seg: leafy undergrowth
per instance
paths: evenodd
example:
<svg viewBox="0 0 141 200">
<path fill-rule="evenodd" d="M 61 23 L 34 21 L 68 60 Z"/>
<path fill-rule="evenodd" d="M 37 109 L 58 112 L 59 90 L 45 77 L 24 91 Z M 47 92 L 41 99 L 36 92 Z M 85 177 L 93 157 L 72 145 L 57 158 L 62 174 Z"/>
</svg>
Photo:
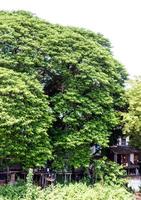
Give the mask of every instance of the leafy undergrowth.
<svg viewBox="0 0 141 200">
<path fill-rule="evenodd" d="M 45 189 L 41 189 L 40 187 L 29 185 L 21 184 L 10 186 L 12 185 L 2 186 L 0 188 L 0 200 L 132 200 L 134 199 L 133 194 L 129 193 L 124 187 L 116 186 L 117 185 L 112 186 L 97 184 L 94 187 L 90 186 L 85 185 L 87 184 L 81 183 L 74 183 L 76 184 L 63 185 L 59 185 L 59 184 L 53 187 L 49 187 Z"/>
</svg>

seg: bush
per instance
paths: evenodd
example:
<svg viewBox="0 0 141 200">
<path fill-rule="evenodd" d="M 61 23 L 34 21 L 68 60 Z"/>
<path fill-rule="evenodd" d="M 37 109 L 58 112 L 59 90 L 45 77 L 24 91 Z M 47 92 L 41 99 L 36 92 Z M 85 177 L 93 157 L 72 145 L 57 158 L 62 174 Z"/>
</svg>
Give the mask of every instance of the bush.
<svg viewBox="0 0 141 200">
<path fill-rule="evenodd" d="M 41 189 L 40 187 L 34 186 L 30 186 L 30 190 L 28 187 L 28 191 L 25 186 L 26 185 L 15 185 L 11 186 L 9 185 L 0 187 L 0 200 L 132 200 L 134 199 L 132 194 L 127 191 L 124 187 L 122 187 L 115 185 L 111 186 L 99 184 L 95 184 L 95 186 L 87 186 L 86 184 L 82 183 L 74 183 L 76 184 L 63 185 L 59 185 L 59 184 L 53 187 L 49 187 L 42 190 Z"/>
<path fill-rule="evenodd" d="M 23 199 L 25 194 L 26 188 L 24 183 L 17 183 L 19 184 L 11 185 L 0 186 L 0 200 L 16 200 Z"/>
<path fill-rule="evenodd" d="M 125 184 L 125 179 L 122 177 L 125 177 L 126 174 L 125 171 L 122 166 L 114 162 L 109 160 L 105 157 L 99 160 L 95 160 L 94 163 L 94 167 L 95 171 L 96 181 L 99 180 L 103 183 L 107 183 L 109 185 L 121 185 L 121 186 Z"/>
</svg>

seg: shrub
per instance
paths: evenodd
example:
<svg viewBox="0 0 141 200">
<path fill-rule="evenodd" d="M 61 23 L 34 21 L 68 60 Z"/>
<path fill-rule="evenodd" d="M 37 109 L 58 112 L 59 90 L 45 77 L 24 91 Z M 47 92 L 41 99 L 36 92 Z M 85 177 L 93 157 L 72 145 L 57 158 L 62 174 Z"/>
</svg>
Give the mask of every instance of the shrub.
<svg viewBox="0 0 141 200">
<path fill-rule="evenodd" d="M 96 180 L 100 180 L 103 184 L 103 182 L 108 184 L 109 185 L 121 185 L 125 184 L 125 179 L 122 178 L 125 176 L 125 171 L 122 166 L 114 162 L 109 160 L 105 157 L 99 160 L 95 160 L 94 162 L 94 166 L 96 178 Z"/>
<path fill-rule="evenodd" d="M 112 185 L 114 186 L 107 185 L 103 185 L 99 183 L 94 185 L 95 186 L 87 186 L 86 184 L 82 183 L 74 183 L 76 184 L 63 185 L 59 185 L 59 184 L 53 187 L 49 187 L 41 190 L 41 188 L 34 185 L 34 187 L 32 184 L 32 190 L 26 190 L 26 189 L 25 185 L 15 185 L 11 186 L 9 185 L 0 187 L 0 200 L 133 200 L 134 198 L 132 194 L 128 192 L 125 188 L 118 185 Z M 30 192 L 30 194 L 26 193 Z"/>
</svg>

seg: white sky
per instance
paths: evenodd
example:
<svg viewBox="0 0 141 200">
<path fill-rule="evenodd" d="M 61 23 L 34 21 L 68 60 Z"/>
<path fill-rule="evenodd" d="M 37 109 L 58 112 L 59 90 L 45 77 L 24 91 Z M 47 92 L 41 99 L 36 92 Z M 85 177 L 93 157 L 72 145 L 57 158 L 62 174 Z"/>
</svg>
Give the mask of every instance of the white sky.
<svg viewBox="0 0 141 200">
<path fill-rule="evenodd" d="M 105 37 L 109 38 L 112 43 L 114 55 L 120 62 L 124 64 L 128 71 L 131 76 L 136 75 L 141 75 L 141 0 L 0 0 L 0 10 L 16 10 L 20 9 L 30 11 L 34 13 L 38 16 L 45 19 L 50 22 L 57 23 L 64 25 L 68 25 L 82 27 L 89 29 L 93 31 L 102 33 Z"/>
</svg>

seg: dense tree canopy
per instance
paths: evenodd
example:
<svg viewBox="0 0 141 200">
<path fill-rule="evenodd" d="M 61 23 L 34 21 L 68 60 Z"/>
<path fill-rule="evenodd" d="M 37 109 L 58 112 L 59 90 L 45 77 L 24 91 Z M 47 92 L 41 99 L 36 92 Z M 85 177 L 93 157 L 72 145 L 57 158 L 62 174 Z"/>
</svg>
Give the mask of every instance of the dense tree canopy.
<svg viewBox="0 0 141 200">
<path fill-rule="evenodd" d="M 33 166 L 44 165 L 46 162 L 46 158 L 51 159 L 51 147 L 48 136 L 47 131 L 50 126 L 52 121 L 51 110 L 48 105 L 48 101 L 45 95 L 43 94 L 41 84 L 35 79 L 34 75 L 29 77 L 25 74 L 17 73 L 12 70 L 4 68 L 0 68 L 0 158 L 2 159 L 9 158 L 11 162 L 17 163 L 21 163 L 25 166 Z"/>
<path fill-rule="evenodd" d="M 103 146 L 107 145 L 109 136 L 112 130 L 118 123 L 118 112 L 124 104 L 122 96 L 124 92 L 124 81 L 126 78 L 126 73 L 122 65 L 112 57 L 109 41 L 101 35 L 82 29 L 70 27 L 65 27 L 48 23 L 21 10 L 20 12 L 0 12 L 0 49 L 0 67 L 9 68 L 21 73 L 26 72 L 29 76 L 36 73 L 36 77 L 44 87 L 44 91 L 49 97 L 50 106 L 54 112 L 55 120 L 52 127 L 49 130 L 49 135 L 51 142 L 55 164 L 58 166 L 71 165 L 78 166 L 88 164 L 90 155 L 90 145 L 97 143 Z"/>
<path fill-rule="evenodd" d="M 129 103 L 129 105 L 128 112 L 124 114 L 124 116 L 123 120 L 125 125 L 124 126 L 124 130 L 127 135 L 130 135 L 131 141 L 133 144 L 134 145 L 140 147 L 141 145 L 141 77 L 137 77 L 139 78 L 130 81 L 128 85 L 127 93 L 126 93 Z"/>
</svg>

